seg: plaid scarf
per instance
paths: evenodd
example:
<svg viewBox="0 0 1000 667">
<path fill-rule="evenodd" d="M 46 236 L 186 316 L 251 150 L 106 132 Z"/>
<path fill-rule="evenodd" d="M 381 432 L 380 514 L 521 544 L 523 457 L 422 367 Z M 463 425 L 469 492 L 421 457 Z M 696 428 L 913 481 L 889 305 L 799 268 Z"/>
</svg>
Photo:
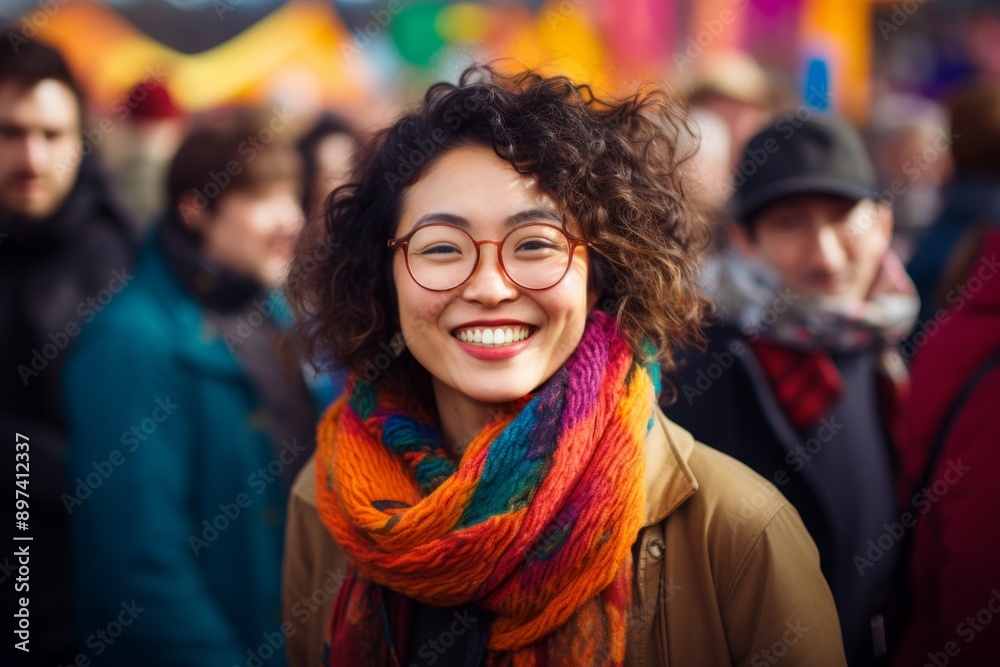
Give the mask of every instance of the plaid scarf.
<svg viewBox="0 0 1000 667">
<path fill-rule="evenodd" d="M 777 399 L 790 423 L 800 432 L 808 428 L 830 413 L 844 392 L 843 381 L 829 353 L 869 349 L 877 350 L 880 408 L 894 436 L 899 430 L 900 409 L 908 389 L 906 368 L 895 347 L 914 325 L 919 308 L 919 302 L 912 284 L 897 257 L 891 252 L 885 253 L 868 301 L 854 302 L 798 294 L 783 284 L 769 268 L 732 251 L 725 257 L 719 258 L 706 267 L 706 288 L 714 297 L 721 314 L 747 337 L 767 376 Z"/>
</svg>

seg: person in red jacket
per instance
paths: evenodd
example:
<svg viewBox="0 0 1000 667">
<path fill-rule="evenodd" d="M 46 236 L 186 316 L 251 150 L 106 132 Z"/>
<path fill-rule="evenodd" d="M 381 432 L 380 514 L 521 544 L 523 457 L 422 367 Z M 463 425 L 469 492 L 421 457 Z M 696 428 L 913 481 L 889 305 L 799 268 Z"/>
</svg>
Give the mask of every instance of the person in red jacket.
<svg viewBox="0 0 1000 667">
<path fill-rule="evenodd" d="M 914 523 L 908 575 L 912 596 L 912 615 L 893 660 L 894 667 L 925 665 L 959 667 L 997 664 L 1000 646 L 1000 514 L 996 510 L 1000 497 L 995 475 L 1000 466 L 1000 421 L 996 418 L 1000 400 L 1000 364 L 996 364 L 1000 339 L 1000 223 L 992 222 L 977 255 L 972 253 L 960 283 L 945 296 L 949 307 L 940 309 L 933 315 L 940 328 L 926 330 L 912 366 L 912 389 L 899 456 L 904 506 L 911 506 Z M 929 465 L 935 440 L 941 439 L 941 447 L 935 461 Z M 920 484 L 922 471 L 929 466 L 931 474 Z"/>
</svg>

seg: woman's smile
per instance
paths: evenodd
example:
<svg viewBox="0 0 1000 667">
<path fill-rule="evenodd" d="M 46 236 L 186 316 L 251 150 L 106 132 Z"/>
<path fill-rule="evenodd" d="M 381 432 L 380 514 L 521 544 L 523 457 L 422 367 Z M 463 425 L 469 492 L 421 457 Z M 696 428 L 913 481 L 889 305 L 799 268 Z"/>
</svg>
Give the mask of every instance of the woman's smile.
<svg viewBox="0 0 1000 667">
<path fill-rule="evenodd" d="M 515 357 L 528 348 L 538 327 L 521 323 L 503 322 L 498 321 L 464 325 L 451 333 L 458 342 L 460 347 L 471 356 L 484 361 L 508 359 Z"/>
<path fill-rule="evenodd" d="M 482 328 L 472 327 L 462 328 L 452 334 L 461 341 L 466 342 L 478 347 L 499 347 L 508 346 L 513 343 L 522 341 L 529 337 L 532 332 L 531 327 L 524 325 L 516 325 L 512 326 L 503 326 Z"/>
</svg>

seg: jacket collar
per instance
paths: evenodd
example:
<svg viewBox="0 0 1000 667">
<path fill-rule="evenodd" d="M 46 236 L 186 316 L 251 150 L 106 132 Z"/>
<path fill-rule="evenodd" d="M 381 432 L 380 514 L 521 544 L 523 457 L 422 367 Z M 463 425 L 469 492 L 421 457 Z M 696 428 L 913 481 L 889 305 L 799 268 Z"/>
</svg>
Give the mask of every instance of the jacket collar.
<svg viewBox="0 0 1000 667">
<path fill-rule="evenodd" d="M 698 483 L 688 463 L 689 458 L 694 448 L 694 439 L 690 433 L 667 419 L 657 406 L 654 425 L 646 438 L 644 452 L 645 468 L 646 510 L 643 528 L 660 522 L 677 508 L 698 489 Z"/>
<path fill-rule="evenodd" d="M 171 214 L 165 219 L 156 232 L 160 250 L 175 278 L 189 295 L 206 311 L 223 316 L 233 315 L 245 309 L 253 298 L 265 298 L 265 288 L 254 279 L 240 275 L 208 257 L 200 247 L 198 237 L 183 227 L 176 214 Z"/>
<path fill-rule="evenodd" d="M 202 373 L 218 377 L 243 377 L 243 370 L 229 350 L 218 329 L 206 316 L 203 308 L 182 286 L 164 254 L 155 233 L 147 240 L 144 252 L 137 265 L 137 278 L 151 294 L 150 302 L 162 313 L 171 329 L 173 349 L 181 363 Z"/>
</svg>

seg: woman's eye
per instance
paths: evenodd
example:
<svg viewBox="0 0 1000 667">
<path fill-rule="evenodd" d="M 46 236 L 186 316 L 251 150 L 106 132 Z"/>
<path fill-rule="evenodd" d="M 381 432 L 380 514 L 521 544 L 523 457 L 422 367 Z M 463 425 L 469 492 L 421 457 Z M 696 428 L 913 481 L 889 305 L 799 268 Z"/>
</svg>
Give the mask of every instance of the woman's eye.
<svg viewBox="0 0 1000 667">
<path fill-rule="evenodd" d="M 521 242 L 517 247 L 517 251 L 530 251 L 549 250 L 554 247 L 552 243 L 542 240 L 532 240 Z"/>
<path fill-rule="evenodd" d="M 439 255 L 455 253 L 460 253 L 461 251 L 456 247 L 448 245 L 433 245 L 421 250 L 419 254 L 424 255 Z"/>
</svg>

